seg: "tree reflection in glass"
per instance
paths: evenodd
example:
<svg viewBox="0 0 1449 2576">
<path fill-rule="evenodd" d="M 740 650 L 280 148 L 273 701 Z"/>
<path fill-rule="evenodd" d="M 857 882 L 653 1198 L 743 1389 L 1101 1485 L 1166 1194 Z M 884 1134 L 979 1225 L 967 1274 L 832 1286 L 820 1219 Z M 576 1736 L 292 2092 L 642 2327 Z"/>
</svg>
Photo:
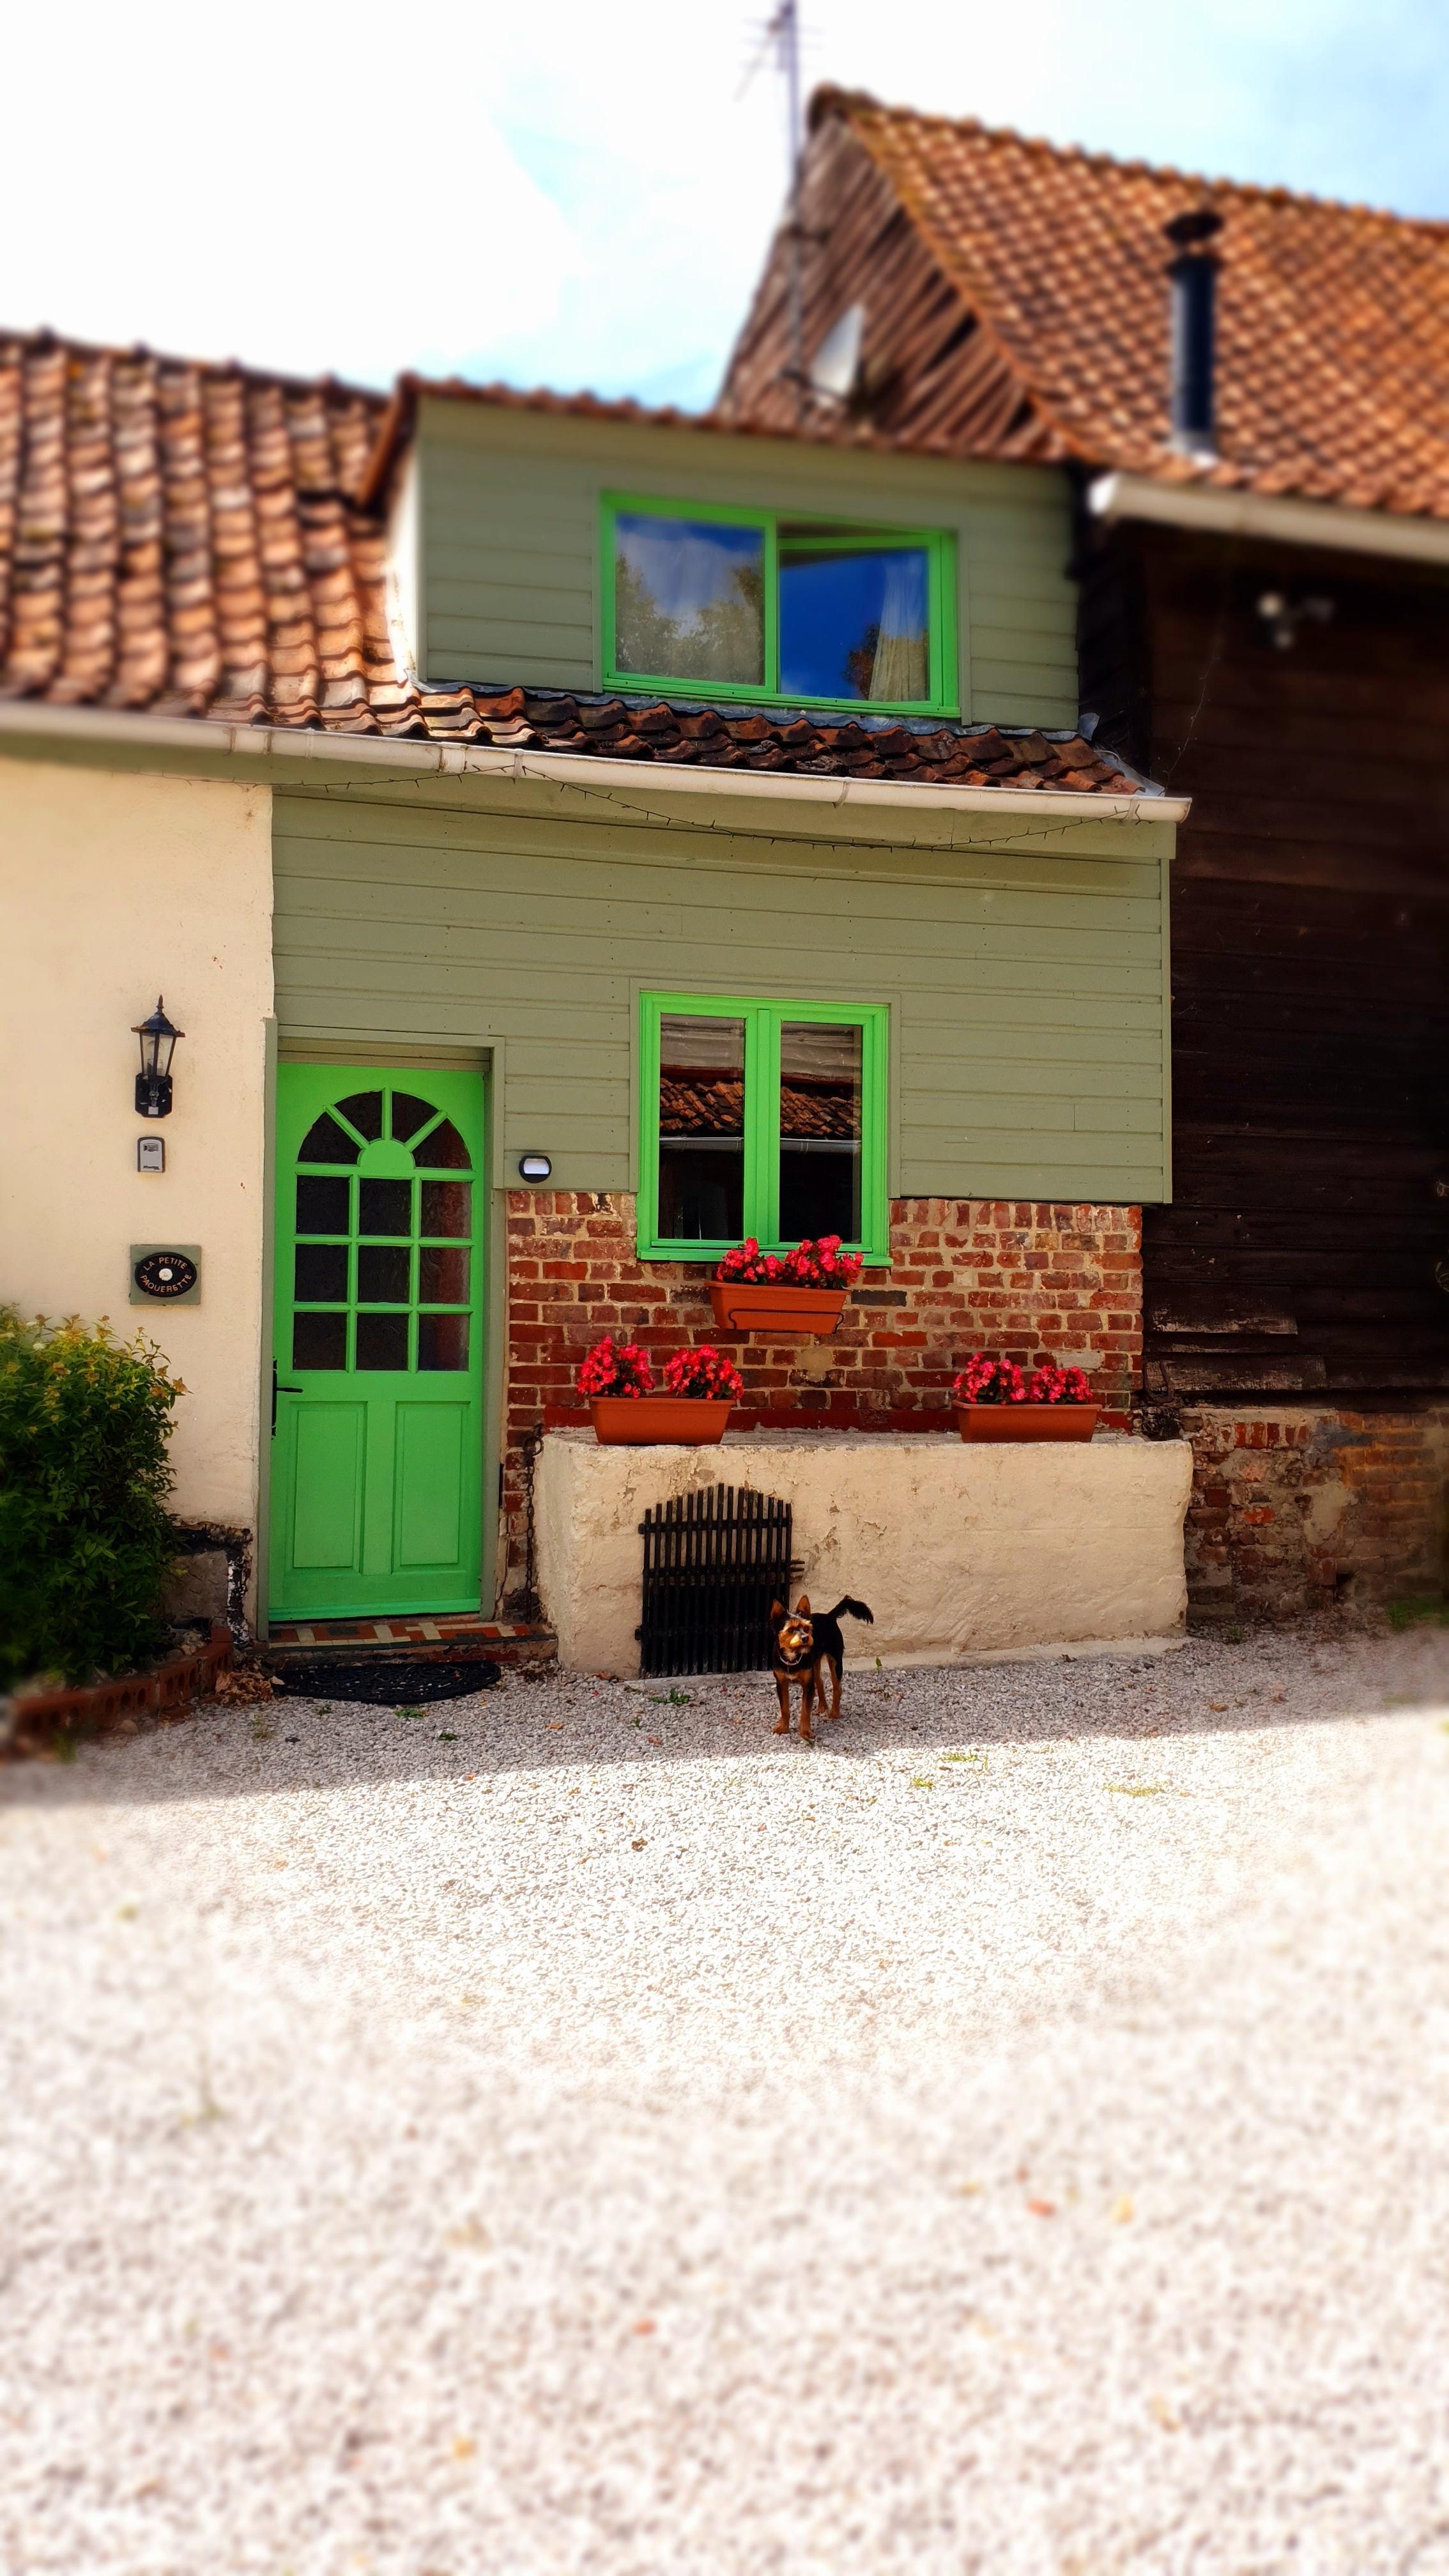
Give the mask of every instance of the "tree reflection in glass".
<svg viewBox="0 0 1449 2576">
<path fill-rule="evenodd" d="M 620 672 L 759 687 L 764 683 L 764 537 L 759 527 L 666 518 L 650 513 L 619 513 L 615 520 L 615 663 Z"/>
<path fill-rule="evenodd" d="M 780 688 L 785 697 L 851 699 L 906 705 L 927 700 L 930 685 L 927 551 L 923 547 L 871 547 L 792 532 L 781 527 L 779 563 Z"/>
</svg>

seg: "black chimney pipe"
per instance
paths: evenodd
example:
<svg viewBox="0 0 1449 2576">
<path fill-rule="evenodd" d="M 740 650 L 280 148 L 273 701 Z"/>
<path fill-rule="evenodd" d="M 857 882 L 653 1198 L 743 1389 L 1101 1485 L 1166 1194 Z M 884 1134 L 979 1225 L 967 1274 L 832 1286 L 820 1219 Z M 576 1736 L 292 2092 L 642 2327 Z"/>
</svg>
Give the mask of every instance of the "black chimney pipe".
<svg viewBox="0 0 1449 2576">
<path fill-rule="evenodd" d="M 1210 246 L 1222 226 L 1222 217 L 1208 208 L 1176 215 L 1163 229 L 1177 253 L 1168 270 L 1172 288 L 1171 327 L 1171 442 L 1175 449 L 1193 456 L 1208 457 L 1214 453 L 1213 434 L 1216 276 L 1221 261 Z"/>
</svg>

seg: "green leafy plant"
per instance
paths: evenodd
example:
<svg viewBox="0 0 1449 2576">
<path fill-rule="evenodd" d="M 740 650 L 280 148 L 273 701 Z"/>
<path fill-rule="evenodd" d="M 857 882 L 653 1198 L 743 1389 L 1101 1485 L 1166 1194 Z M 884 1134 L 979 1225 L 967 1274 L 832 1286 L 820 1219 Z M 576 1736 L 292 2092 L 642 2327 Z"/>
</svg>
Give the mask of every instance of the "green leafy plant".
<svg viewBox="0 0 1449 2576">
<path fill-rule="evenodd" d="M 164 1641 L 160 1606 L 176 1543 L 167 1504 L 173 1481 L 168 1452 L 172 1413 L 184 1384 L 170 1376 L 164 1355 L 141 1336 L 125 1342 L 103 1321 L 23 1319 L 14 1307 L 0 1307 L 0 1685 L 42 1672 L 58 1672 L 75 1685 L 97 1673 L 127 1674 L 154 1658 Z"/>
<path fill-rule="evenodd" d="M 1392 1600 L 1385 1605 L 1385 1613 L 1389 1626 L 1396 1631 L 1402 1632 L 1418 1624 L 1449 1625 L 1449 1597 L 1422 1595 Z"/>
</svg>

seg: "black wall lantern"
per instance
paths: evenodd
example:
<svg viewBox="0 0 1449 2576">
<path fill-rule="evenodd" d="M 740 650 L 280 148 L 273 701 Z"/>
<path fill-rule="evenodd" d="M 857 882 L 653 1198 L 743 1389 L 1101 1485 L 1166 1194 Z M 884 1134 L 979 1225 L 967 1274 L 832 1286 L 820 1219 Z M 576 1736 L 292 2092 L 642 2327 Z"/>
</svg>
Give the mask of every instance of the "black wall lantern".
<svg viewBox="0 0 1449 2576">
<path fill-rule="evenodd" d="M 159 996 L 156 1011 L 133 1029 L 140 1047 L 140 1066 L 135 1085 L 135 1108 L 138 1115 L 150 1118 L 161 1118 L 170 1114 L 172 1106 L 172 1081 L 170 1069 L 175 1044 L 184 1033 L 175 1027 L 165 1014 L 163 998 Z"/>
</svg>

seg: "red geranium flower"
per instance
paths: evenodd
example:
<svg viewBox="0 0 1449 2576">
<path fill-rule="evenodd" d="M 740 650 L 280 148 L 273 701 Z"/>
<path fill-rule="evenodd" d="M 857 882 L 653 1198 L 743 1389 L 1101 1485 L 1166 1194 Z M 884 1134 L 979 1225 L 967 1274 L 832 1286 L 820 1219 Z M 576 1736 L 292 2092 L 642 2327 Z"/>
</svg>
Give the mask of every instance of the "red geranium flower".
<svg viewBox="0 0 1449 2576">
<path fill-rule="evenodd" d="M 1045 1361 L 1038 1366 L 1029 1383 L 1027 1398 L 1031 1403 L 1048 1405 L 1092 1403 L 1093 1399 L 1089 1382 L 1079 1367 L 1063 1368 L 1049 1361 Z"/>
<path fill-rule="evenodd" d="M 588 1352 L 578 1371 L 577 1384 L 579 1392 L 590 1399 L 607 1396 L 641 1397 L 653 1389 L 653 1374 L 646 1352 L 636 1343 L 616 1344 L 612 1336 L 606 1336 Z"/>
<path fill-rule="evenodd" d="M 1022 1371 L 1016 1363 L 979 1352 L 973 1354 L 953 1382 L 952 1395 L 955 1402 L 964 1405 L 986 1405 L 1002 1403 L 1020 1403 L 1026 1401 L 1026 1386 Z"/>
<path fill-rule="evenodd" d="M 752 1284 L 778 1284 L 814 1288 L 849 1287 L 858 1278 L 863 1267 L 863 1255 L 842 1250 L 838 1234 L 815 1239 L 805 1239 L 787 1255 L 763 1254 L 757 1239 L 752 1237 L 723 1256 L 716 1274 L 720 1280 Z"/>
<path fill-rule="evenodd" d="M 741 1400 L 744 1393 L 743 1381 L 736 1366 L 710 1344 L 676 1353 L 665 1366 L 664 1381 L 669 1394 L 688 1398 Z"/>
</svg>

